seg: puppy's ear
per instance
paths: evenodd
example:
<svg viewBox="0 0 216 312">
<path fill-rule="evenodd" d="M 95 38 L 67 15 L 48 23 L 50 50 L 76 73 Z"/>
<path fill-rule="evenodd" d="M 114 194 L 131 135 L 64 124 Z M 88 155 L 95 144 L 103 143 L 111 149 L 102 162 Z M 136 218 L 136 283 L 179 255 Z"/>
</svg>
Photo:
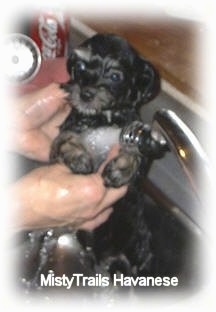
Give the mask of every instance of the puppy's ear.
<svg viewBox="0 0 216 312">
<path fill-rule="evenodd" d="M 73 76 L 73 69 L 75 64 L 77 60 L 82 60 L 80 61 L 88 62 L 89 61 L 91 56 L 91 52 L 89 48 L 83 46 L 81 47 L 75 48 L 70 55 L 67 61 L 67 70 L 70 75 Z"/>
<path fill-rule="evenodd" d="M 136 96 L 135 105 L 138 106 L 147 103 L 157 96 L 160 90 L 160 79 L 158 71 L 155 68 L 151 63 L 140 57 L 137 57 L 135 69 L 135 73 L 134 86 L 134 90 L 136 90 L 136 95 L 134 94 L 135 98 Z"/>
</svg>

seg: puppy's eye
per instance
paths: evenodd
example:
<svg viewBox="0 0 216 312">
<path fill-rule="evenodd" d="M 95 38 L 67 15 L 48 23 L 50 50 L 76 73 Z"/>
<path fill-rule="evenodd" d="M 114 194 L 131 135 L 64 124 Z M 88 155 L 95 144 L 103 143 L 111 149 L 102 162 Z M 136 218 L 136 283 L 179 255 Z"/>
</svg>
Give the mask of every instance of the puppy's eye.
<svg viewBox="0 0 216 312">
<path fill-rule="evenodd" d="M 76 65 L 75 66 L 76 71 L 79 72 L 85 71 L 86 67 L 85 63 L 82 61 L 77 61 Z"/>
<path fill-rule="evenodd" d="M 113 72 L 110 76 L 110 77 L 113 82 L 117 82 L 121 81 L 123 77 L 122 76 L 121 74 L 117 72 Z"/>
</svg>

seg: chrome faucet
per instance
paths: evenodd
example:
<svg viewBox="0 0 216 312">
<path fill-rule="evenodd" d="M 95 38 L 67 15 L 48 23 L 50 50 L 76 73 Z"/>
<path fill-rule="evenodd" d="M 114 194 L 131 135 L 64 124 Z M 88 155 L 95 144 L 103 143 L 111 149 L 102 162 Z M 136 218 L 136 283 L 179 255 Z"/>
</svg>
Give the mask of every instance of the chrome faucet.
<svg viewBox="0 0 216 312">
<path fill-rule="evenodd" d="M 163 109 L 156 112 L 153 118 L 153 121 L 151 129 L 151 135 L 153 139 L 162 144 L 166 143 L 170 151 L 175 154 L 188 179 L 200 202 L 204 201 L 203 200 L 203 188 L 204 184 L 209 182 L 210 178 L 210 168 L 207 156 L 206 155 L 198 140 L 194 134 L 189 128 L 174 112 L 170 110 Z"/>
<path fill-rule="evenodd" d="M 156 159 L 163 158 L 165 153 L 168 151 L 172 152 L 177 158 L 193 189 L 198 199 L 202 204 L 203 200 L 203 189 L 204 183 L 208 183 L 210 180 L 210 173 L 208 159 L 204 151 L 195 135 L 183 121 L 172 110 L 162 109 L 154 113 L 152 125 L 144 124 L 140 121 L 136 121 L 123 128 L 120 134 L 120 142 L 129 145 L 136 145 L 143 156 L 147 158 L 145 174 L 147 176 L 152 163 Z"/>
</svg>

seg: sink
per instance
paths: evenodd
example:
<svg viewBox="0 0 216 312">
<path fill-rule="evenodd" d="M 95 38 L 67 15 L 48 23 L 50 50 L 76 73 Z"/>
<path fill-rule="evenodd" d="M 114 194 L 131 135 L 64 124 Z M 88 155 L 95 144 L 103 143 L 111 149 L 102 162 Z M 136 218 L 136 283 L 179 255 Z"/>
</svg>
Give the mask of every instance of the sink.
<svg viewBox="0 0 216 312">
<path fill-rule="evenodd" d="M 202 279 L 202 268 L 200 263 L 203 237 L 202 233 L 188 223 L 183 221 L 165 202 L 159 204 L 159 201 L 153 200 L 149 195 L 145 195 L 143 203 L 145 207 L 145 218 L 152 235 L 152 265 L 148 276 L 157 277 L 177 277 L 179 282 L 179 287 L 139 287 L 80 287 L 72 286 L 69 291 L 64 287 L 41 287 L 38 285 L 39 275 L 53 273 L 57 276 L 61 276 L 64 274 L 69 278 L 78 273 L 88 276 L 95 276 L 95 272 L 91 269 L 91 250 L 87 251 L 83 251 L 80 241 L 70 228 L 66 227 L 54 235 L 52 234 L 51 230 L 44 231 L 24 232 L 19 233 L 19 239 L 16 239 L 16 249 L 19 268 L 17 277 L 19 291 L 30 300 L 36 296 L 43 298 L 48 298 L 53 302 L 63 295 L 72 298 L 82 294 L 96 298 L 111 300 L 117 299 L 130 294 L 138 298 L 142 298 L 149 295 L 150 292 L 167 294 L 174 293 L 178 295 L 183 294 L 188 296 L 199 289 Z M 106 271 L 103 266 L 97 270 L 106 277 Z M 46 248 L 41 248 L 41 242 L 45 242 Z"/>
</svg>

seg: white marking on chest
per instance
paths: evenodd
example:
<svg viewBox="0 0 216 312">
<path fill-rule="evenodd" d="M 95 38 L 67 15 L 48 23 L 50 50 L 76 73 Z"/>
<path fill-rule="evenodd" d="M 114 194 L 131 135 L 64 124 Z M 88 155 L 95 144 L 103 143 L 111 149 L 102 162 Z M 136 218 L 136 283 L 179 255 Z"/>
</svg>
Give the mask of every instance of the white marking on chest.
<svg viewBox="0 0 216 312">
<path fill-rule="evenodd" d="M 120 143 L 119 142 L 119 137 L 121 130 L 120 128 L 110 127 L 100 127 L 102 128 L 93 129 L 89 129 L 83 133 L 81 134 L 81 138 L 82 142 L 89 152 L 92 154 L 93 158 L 100 159 L 104 159 L 109 151 L 112 145 Z"/>
</svg>

